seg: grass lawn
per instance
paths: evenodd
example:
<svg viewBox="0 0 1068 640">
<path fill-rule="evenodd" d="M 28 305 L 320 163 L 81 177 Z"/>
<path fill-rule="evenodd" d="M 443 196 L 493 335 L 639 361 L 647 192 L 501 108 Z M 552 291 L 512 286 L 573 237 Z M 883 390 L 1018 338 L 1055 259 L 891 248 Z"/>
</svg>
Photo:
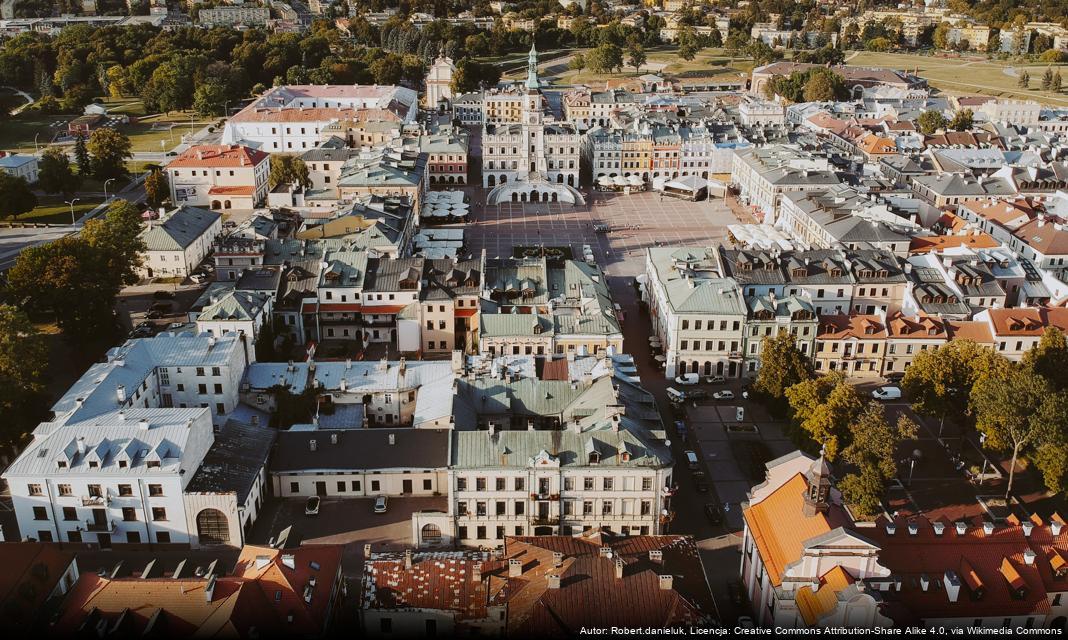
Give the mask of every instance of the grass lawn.
<svg viewBox="0 0 1068 640">
<path fill-rule="evenodd" d="M 42 148 L 51 141 L 57 132 L 65 132 L 65 126 L 61 129 L 52 128 L 50 124 L 60 121 L 68 121 L 77 116 L 69 115 L 55 115 L 45 116 L 31 112 L 25 112 L 5 121 L 0 126 L 0 150 L 30 153 L 35 151 L 34 138 L 36 134 L 38 143 Z"/>
<path fill-rule="evenodd" d="M 555 84 L 580 84 L 599 85 L 610 79 L 629 78 L 650 73 L 664 75 L 670 78 L 703 78 L 748 73 L 753 65 L 752 61 L 744 58 L 732 58 L 726 55 L 722 49 L 705 48 L 692 61 L 685 61 L 677 57 L 677 49 L 671 45 L 647 49 L 648 62 L 637 71 L 631 67 L 625 67 L 620 73 L 599 73 L 586 69 L 575 71 L 568 68 L 569 59 L 555 59 L 569 52 L 539 56 L 542 62 L 550 61 L 540 66 L 540 75 L 544 80 L 548 80 Z M 525 74 L 525 69 L 506 74 L 506 78 L 516 79 Z M 574 50 L 584 54 L 589 50 Z"/>
<path fill-rule="evenodd" d="M 157 152 L 168 150 L 181 143 L 182 136 L 189 133 L 189 120 L 171 119 L 165 120 L 161 118 L 147 118 L 119 128 L 130 137 L 132 151 Z M 171 122 L 175 125 L 169 130 L 153 130 L 153 123 Z M 198 129 L 215 121 L 194 121 L 194 128 Z M 160 141 L 164 141 L 161 147 Z"/>
<path fill-rule="evenodd" d="M 38 199 L 39 203 L 37 207 L 28 213 L 18 216 L 15 220 L 19 222 L 28 222 L 66 224 L 71 222 L 71 206 L 66 204 L 60 196 L 45 196 Z M 87 198 L 78 200 L 74 205 L 75 218 L 79 218 L 102 202 L 103 198 Z"/>
<path fill-rule="evenodd" d="M 116 114 L 124 114 L 132 117 L 145 115 L 145 108 L 143 102 L 136 98 L 110 98 L 101 99 L 101 103 L 108 107 L 109 113 Z"/>
<path fill-rule="evenodd" d="M 978 93 L 1016 99 L 1028 99 L 1059 106 L 1068 106 L 1068 94 L 1045 91 L 1038 89 L 1043 72 L 1049 65 L 1028 63 L 1019 65 L 1009 62 L 985 60 L 977 57 L 969 59 L 945 58 L 924 55 L 866 52 L 855 52 L 846 55 L 847 64 L 861 66 L 883 67 L 906 70 L 914 70 L 934 87 L 953 94 L 971 94 Z M 1028 90 L 1017 87 L 1017 74 L 1025 70 L 1031 75 L 1031 85 Z"/>
</svg>

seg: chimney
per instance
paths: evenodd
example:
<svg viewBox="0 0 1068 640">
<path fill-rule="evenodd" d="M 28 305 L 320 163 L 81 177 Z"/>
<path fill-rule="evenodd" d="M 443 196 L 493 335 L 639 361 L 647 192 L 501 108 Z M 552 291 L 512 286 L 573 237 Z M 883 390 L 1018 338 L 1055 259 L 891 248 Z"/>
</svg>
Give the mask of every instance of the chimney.
<svg viewBox="0 0 1068 640">
<path fill-rule="evenodd" d="M 127 398 L 125 386 L 120 384 L 116 388 L 116 397 L 118 404 L 124 404 Z"/>
<path fill-rule="evenodd" d="M 413 561 L 413 554 L 411 549 L 405 549 L 404 556 L 404 565 L 406 570 L 411 570 Z"/>
<path fill-rule="evenodd" d="M 207 603 L 211 603 L 213 598 L 214 589 L 216 584 L 216 577 L 213 573 L 208 579 L 207 583 L 205 587 L 205 599 Z"/>
<path fill-rule="evenodd" d="M 556 590 L 560 589 L 561 581 L 561 577 L 556 574 L 552 574 L 547 576 L 548 584 L 546 588 Z"/>
<path fill-rule="evenodd" d="M 519 559 L 515 558 L 511 558 L 508 562 L 508 576 L 511 578 L 515 578 L 521 576 L 522 572 L 522 563 Z"/>
<path fill-rule="evenodd" d="M 479 584 L 482 580 L 482 575 L 481 570 L 482 566 L 480 562 L 475 562 L 472 567 L 472 581 Z"/>
<path fill-rule="evenodd" d="M 139 430 L 146 431 L 149 429 L 149 423 L 147 419 L 142 419 L 138 421 L 138 426 Z"/>
<path fill-rule="evenodd" d="M 336 445 L 338 442 L 338 435 L 336 432 L 330 434 L 330 440 L 331 444 Z"/>
<path fill-rule="evenodd" d="M 1036 553 L 1031 549 L 1026 549 L 1023 555 L 1025 565 L 1033 565 L 1036 558 Z"/>
<path fill-rule="evenodd" d="M 961 536 L 965 535 L 967 530 L 967 526 L 966 522 L 962 521 L 956 521 L 955 526 L 957 535 Z"/>
<path fill-rule="evenodd" d="M 622 558 L 617 558 L 615 562 L 615 576 L 617 580 L 623 578 L 625 564 Z"/>
<path fill-rule="evenodd" d="M 394 433 L 390 433 L 389 435 L 388 433 L 388 444 L 391 445 L 395 445 L 395 435 Z"/>
<path fill-rule="evenodd" d="M 369 559 L 371 555 L 372 551 L 372 545 L 368 543 L 369 544 L 364 544 L 363 549 L 363 556 L 365 560 Z"/>
<path fill-rule="evenodd" d="M 282 554 L 281 558 L 283 566 L 291 570 L 295 570 L 295 556 L 292 554 Z"/>
<path fill-rule="evenodd" d="M 317 451 L 317 440 L 315 439 L 310 439 L 309 442 L 309 449 L 312 453 L 313 452 Z"/>
<path fill-rule="evenodd" d="M 957 602 L 959 596 L 961 583 L 957 574 L 951 570 L 947 570 L 944 575 L 944 585 L 947 596 L 950 602 Z"/>
<path fill-rule="evenodd" d="M 663 552 L 660 550 L 649 550 L 649 560 L 656 564 L 663 564 Z"/>
<path fill-rule="evenodd" d="M 673 576 L 669 574 L 663 574 L 658 576 L 658 582 L 660 590 L 671 590 L 673 587 Z"/>
<path fill-rule="evenodd" d="M 87 449 L 84 437 L 77 437 L 77 450 L 78 454 L 84 455 Z"/>
<path fill-rule="evenodd" d="M 553 567 L 556 568 L 562 566 L 563 557 L 563 553 L 558 551 L 553 553 Z"/>
<path fill-rule="evenodd" d="M 599 557 L 604 557 L 611 558 L 612 554 L 611 547 L 603 546 L 599 548 Z"/>
<path fill-rule="evenodd" d="M 339 390 L 342 392 L 347 392 L 347 380 L 344 378 L 342 378 L 339 383 Z"/>
</svg>

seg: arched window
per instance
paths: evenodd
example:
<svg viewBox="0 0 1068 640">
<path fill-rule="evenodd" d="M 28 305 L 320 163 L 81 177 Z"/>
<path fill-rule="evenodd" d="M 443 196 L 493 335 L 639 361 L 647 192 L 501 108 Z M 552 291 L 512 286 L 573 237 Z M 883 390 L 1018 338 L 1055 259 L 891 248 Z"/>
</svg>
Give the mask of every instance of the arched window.
<svg viewBox="0 0 1068 640">
<path fill-rule="evenodd" d="M 421 530 L 421 538 L 424 543 L 433 544 L 438 544 L 441 540 L 441 532 L 438 526 L 434 524 L 425 524 Z"/>
<path fill-rule="evenodd" d="M 201 544 L 227 544 L 230 540 L 228 519 L 223 513 L 215 509 L 208 508 L 203 510 L 197 514 L 196 519 L 198 537 Z"/>
</svg>

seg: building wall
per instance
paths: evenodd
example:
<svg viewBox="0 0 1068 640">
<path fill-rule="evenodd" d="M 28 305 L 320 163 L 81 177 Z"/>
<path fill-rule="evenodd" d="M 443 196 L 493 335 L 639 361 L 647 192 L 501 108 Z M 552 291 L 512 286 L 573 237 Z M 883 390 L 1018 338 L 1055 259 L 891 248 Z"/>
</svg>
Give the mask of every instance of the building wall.
<svg viewBox="0 0 1068 640">
<path fill-rule="evenodd" d="M 373 471 L 365 470 L 342 471 L 336 470 L 310 470 L 298 472 L 271 472 L 271 481 L 274 495 L 281 497 L 308 497 L 319 494 L 316 482 L 325 483 L 325 497 L 370 497 L 382 495 L 393 497 L 422 496 L 435 496 L 447 490 L 447 472 L 443 469 L 386 469 Z M 412 481 L 412 491 L 404 492 L 404 480 Z"/>
</svg>

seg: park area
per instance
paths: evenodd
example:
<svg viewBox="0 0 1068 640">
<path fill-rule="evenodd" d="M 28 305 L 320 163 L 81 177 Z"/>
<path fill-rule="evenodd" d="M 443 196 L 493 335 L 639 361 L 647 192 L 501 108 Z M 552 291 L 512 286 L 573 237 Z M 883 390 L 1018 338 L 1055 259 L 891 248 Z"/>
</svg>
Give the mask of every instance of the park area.
<svg viewBox="0 0 1068 640">
<path fill-rule="evenodd" d="M 701 50 L 693 60 L 687 61 L 680 58 L 676 46 L 665 45 L 646 49 L 648 61 L 638 70 L 626 66 L 619 72 L 596 72 L 589 69 L 575 70 L 568 68 L 574 55 L 586 55 L 591 49 L 565 50 L 539 55 L 539 75 L 541 79 L 559 85 L 587 84 L 593 86 L 599 85 L 611 79 L 621 79 L 643 74 L 659 74 L 678 79 L 709 78 L 721 76 L 735 76 L 748 73 L 753 67 L 752 60 L 737 56 L 728 56 L 723 49 L 709 48 Z M 512 63 L 504 75 L 504 79 L 519 79 L 527 74 L 525 65 Z"/>
<path fill-rule="evenodd" d="M 913 72 L 927 80 L 931 86 L 951 94 L 982 94 L 1015 99 L 1030 99 L 1056 106 L 1068 106 L 1068 95 L 1041 90 L 1039 85 L 1042 75 L 1050 65 L 1040 63 L 1016 64 L 1006 61 L 988 60 L 982 56 L 962 57 L 963 58 L 861 51 L 846 55 L 846 64 L 869 67 L 883 67 Z M 1018 88 L 1018 77 L 1025 71 L 1031 76 L 1030 89 Z M 1064 65 L 1054 65 L 1055 70 Z"/>
</svg>

